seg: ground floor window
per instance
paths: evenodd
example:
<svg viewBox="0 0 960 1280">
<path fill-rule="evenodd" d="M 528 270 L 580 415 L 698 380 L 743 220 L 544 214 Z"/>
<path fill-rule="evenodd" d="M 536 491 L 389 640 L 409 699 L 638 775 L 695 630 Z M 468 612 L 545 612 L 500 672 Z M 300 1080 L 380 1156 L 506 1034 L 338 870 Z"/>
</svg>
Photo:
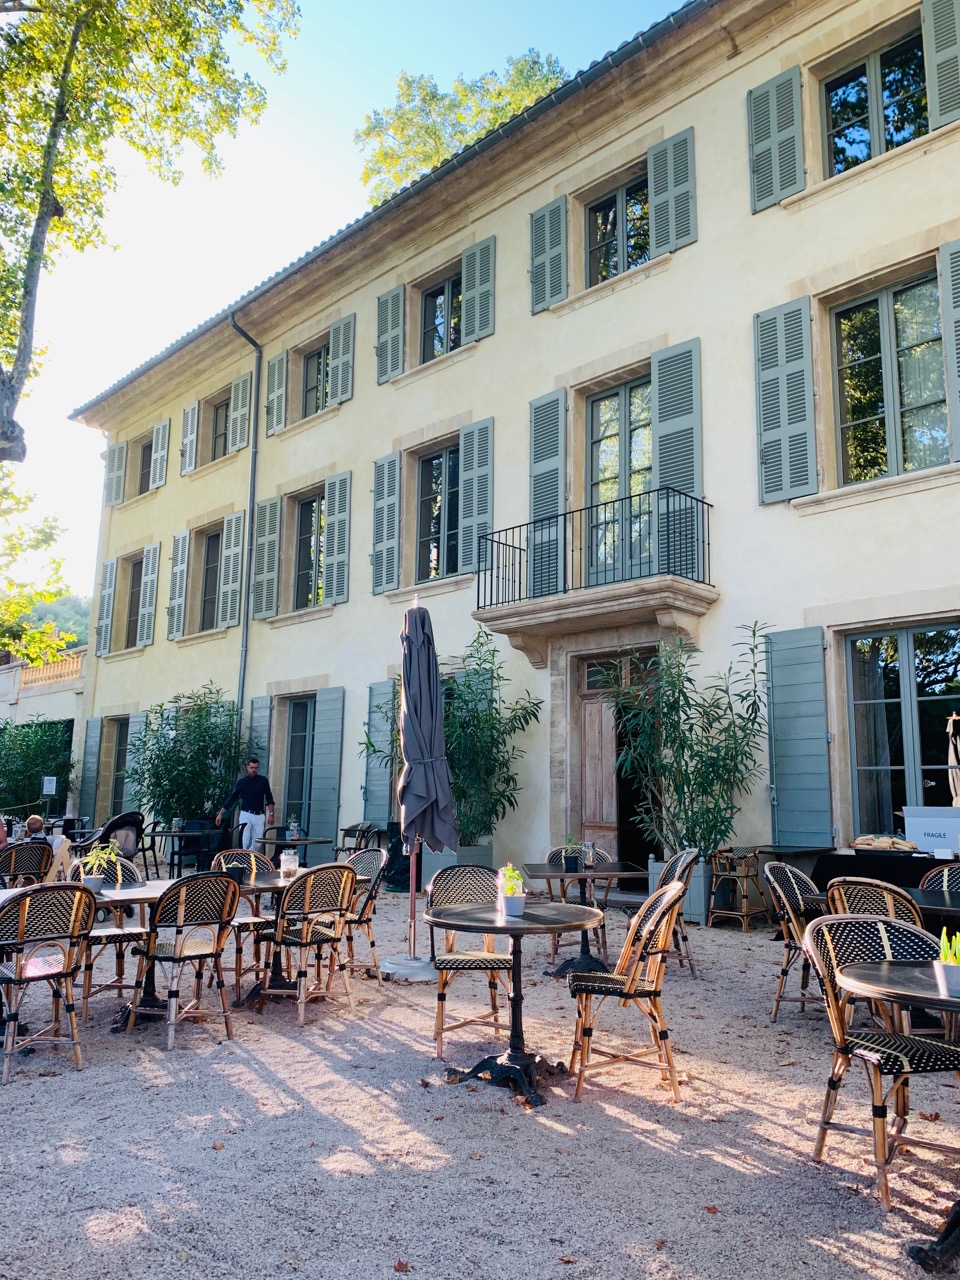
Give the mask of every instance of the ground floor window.
<svg viewBox="0 0 960 1280">
<path fill-rule="evenodd" d="M 122 717 L 115 720 L 115 741 L 112 765 L 111 796 L 111 817 L 124 811 L 124 792 L 129 734 L 129 717 Z"/>
<path fill-rule="evenodd" d="M 903 830 L 903 806 L 950 806 L 960 791 L 960 777 L 948 760 L 949 730 L 954 726 L 951 717 L 960 714 L 960 622 L 954 624 L 890 629 L 853 637 L 849 641 L 849 688 L 853 754 L 854 810 L 857 833 L 890 833 Z"/>
<path fill-rule="evenodd" d="M 312 745 L 314 733 L 314 720 L 315 702 L 314 698 L 299 698 L 288 701 L 288 716 L 287 762 L 285 784 L 285 802 L 281 823 L 286 824 L 292 816 L 296 818 L 302 831 L 309 831 L 310 807 L 310 780 L 312 768 Z"/>
</svg>

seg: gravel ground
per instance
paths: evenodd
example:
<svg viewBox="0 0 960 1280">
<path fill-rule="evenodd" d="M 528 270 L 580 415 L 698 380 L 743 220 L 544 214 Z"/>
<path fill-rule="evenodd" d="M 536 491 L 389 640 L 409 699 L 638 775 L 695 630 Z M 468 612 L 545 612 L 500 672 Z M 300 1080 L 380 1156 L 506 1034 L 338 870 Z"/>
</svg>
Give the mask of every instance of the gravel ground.
<svg viewBox="0 0 960 1280">
<path fill-rule="evenodd" d="M 580 1105 L 563 1077 L 545 1081 L 546 1106 L 528 1111 L 508 1091 L 481 1084 L 447 1086 L 431 1042 L 435 986 L 358 981 L 358 1016 L 331 1002 L 309 1005 L 308 1026 L 298 1029 L 293 1001 L 268 1001 L 262 1016 L 239 1010 L 231 1043 L 216 1020 L 180 1027 L 172 1054 L 157 1021 L 127 1037 L 109 1033 L 117 1002 L 107 993 L 95 998 L 81 1032 L 86 1068 L 75 1073 L 66 1051 L 43 1050 L 16 1061 L 12 1083 L 0 1093 L 5 1228 L 0 1238 L 0 1280 L 128 1280 L 129 1276 L 213 1280 L 249 1275 L 377 1278 L 406 1272 L 433 1280 L 662 1276 L 663 1280 L 769 1276 L 785 1269 L 804 1278 L 921 1276 L 904 1255 L 905 1243 L 934 1235 L 957 1192 L 958 1163 L 930 1152 L 902 1152 L 892 1179 L 895 1211 L 884 1215 L 875 1197 L 866 1138 L 833 1135 L 822 1166 L 810 1158 L 831 1055 L 825 1016 L 786 1004 L 775 1026 L 768 1017 L 782 949 L 767 930 L 690 930 L 701 977 L 671 966 L 663 997 L 684 1082 L 677 1106 L 655 1072 L 618 1067 L 590 1076 Z M 543 977 L 549 943 L 525 942 L 525 1023 L 528 1045 L 555 1060 L 569 1057 L 575 1009 L 563 982 Z M 912 1125 L 960 1145 L 960 1087 L 953 1076 L 917 1080 Z M 377 919 L 382 955 L 403 951 L 405 899 L 385 893 Z M 447 1038 L 447 1062 L 468 1066 L 491 1050 L 483 1028 L 468 1028 Z M 869 1106 L 865 1076 L 855 1070 L 844 1087 L 838 1118 L 867 1123 Z M 486 1002 L 485 982 L 467 976 L 452 988 L 450 1009 Z M 626 917 L 609 912 L 611 951 L 621 944 Z M 643 1029 L 638 1018 L 615 1008 L 607 1025 Z M 38 1022 L 38 995 L 24 1013 Z"/>
</svg>

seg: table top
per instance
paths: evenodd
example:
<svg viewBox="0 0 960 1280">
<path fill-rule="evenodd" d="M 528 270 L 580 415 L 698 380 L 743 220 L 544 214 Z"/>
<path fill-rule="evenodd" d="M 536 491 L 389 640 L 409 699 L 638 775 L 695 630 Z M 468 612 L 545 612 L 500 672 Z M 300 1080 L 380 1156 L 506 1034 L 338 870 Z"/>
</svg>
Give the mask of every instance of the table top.
<svg viewBox="0 0 960 1280">
<path fill-rule="evenodd" d="M 424 911 L 424 920 L 429 925 L 457 931 L 515 935 L 545 934 L 576 930 L 581 931 L 598 927 L 603 922 L 603 912 L 599 909 L 579 904 L 548 902 L 526 903 L 522 916 L 506 916 L 494 902 L 479 904 L 457 904 Z"/>
<path fill-rule="evenodd" d="M 960 894 L 939 890 L 911 888 L 906 890 L 923 913 L 946 916 L 960 916 Z"/>
<path fill-rule="evenodd" d="M 324 844 L 333 844 L 332 838 L 292 837 L 282 837 L 273 836 L 259 838 L 258 843 L 265 845 L 278 845 L 291 847 Z"/>
<path fill-rule="evenodd" d="M 619 878 L 648 878 L 647 870 L 630 863 L 618 862 L 596 863 L 594 866 L 577 871 L 565 871 L 563 867 L 546 863 L 522 863 L 523 873 L 533 879 L 553 879 L 560 878 L 571 881 L 582 879 L 590 880 Z"/>
<path fill-rule="evenodd" d="M 155 879 L 153 880 L 127 884 L 118 888 L 108 889 L 104 888 L 97 895 L 97 899 L 112 904 L 127 904 L 131 905 L 155 902 L 164 891 L 172 885 L 178 882 L 174 879 Z"/>
<path fill-rule="evenodd" d="M 860 996 L 960 1013 L 960 998 L 943 997 L 939 992 L 932 961 L 893 960 L 841 966 L 837 972 L 837 982 L 841 989 Z"/>
</svg>

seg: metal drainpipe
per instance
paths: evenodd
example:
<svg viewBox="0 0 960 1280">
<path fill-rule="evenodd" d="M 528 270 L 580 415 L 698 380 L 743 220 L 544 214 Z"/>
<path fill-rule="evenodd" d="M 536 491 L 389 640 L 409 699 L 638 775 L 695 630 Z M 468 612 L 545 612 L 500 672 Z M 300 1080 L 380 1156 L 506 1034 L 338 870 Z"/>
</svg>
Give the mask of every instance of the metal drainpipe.
<svg viewBox="0 0 960 1280">
<path fill-rule="evenodd" d="M 241 644 L 237 697 L 238 715 L 238 734 L 243 722 L 245 685 L 249 627 L 249 611 L 247 597 L 249 597 L 255 538 L 255 500 L 258 451 L 258 441 L 262 348 L 236 321 L 235 315 L 232 311 L 228 317 L 232 328 L 255 349 L 256 355 L 253 385 L 251 423 L 251 448 L 246 529 L 246 552 L 243 584 L 246 589 L 246 596 L 242 599 Z"/>
</svg>

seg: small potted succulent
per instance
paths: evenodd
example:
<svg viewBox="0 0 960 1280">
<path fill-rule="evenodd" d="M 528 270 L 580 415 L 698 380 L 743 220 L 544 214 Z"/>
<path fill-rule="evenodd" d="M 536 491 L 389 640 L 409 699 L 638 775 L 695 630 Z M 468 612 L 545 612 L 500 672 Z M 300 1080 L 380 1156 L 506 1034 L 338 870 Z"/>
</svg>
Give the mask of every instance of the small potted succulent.
<svg viewBox="0 0 960 1280">
<path fill-rule="evenodd" d="M 575 872 L 579 870 L 581 844 L 572 835 L 568 833 L 565 838 L 563 849 L 563 867 L 565 871 L 571 872 Z"/>
<path fill-rule="evenodd" d="M 960 997 L 960 933 L 954 934 L 952 939 L 948 937 L 945 926 L 941 934 L 941 957 L 933 962 L 938 986 L 941 996 L 948 998 Z"/>
<path fill-rule="evenodd" d="M 83 883 L 97 894 L 102 890 L 105 879 L 116 880 L 117 866 L 117 858 L 123 856 L 123 850 L 116 840 L 112 839 L 105 844 L 93 847 L 79 860 Z"/>
<path fill-rule="evenodd" d="M 526 895 L 522 874 L 509 862 L 498 873 L 499 890 L 502 901 L 502 908 L 505 914 L 511 916 L 519 916 L 523 914 Z"/>
<path fill-rule="evenodd" d="M 293 812 L 288 816 L 287 827 L 288 838 L 295 840 L 299 838 L 300 834 L 299 818 L 297 812 Z"/>
</svg>

